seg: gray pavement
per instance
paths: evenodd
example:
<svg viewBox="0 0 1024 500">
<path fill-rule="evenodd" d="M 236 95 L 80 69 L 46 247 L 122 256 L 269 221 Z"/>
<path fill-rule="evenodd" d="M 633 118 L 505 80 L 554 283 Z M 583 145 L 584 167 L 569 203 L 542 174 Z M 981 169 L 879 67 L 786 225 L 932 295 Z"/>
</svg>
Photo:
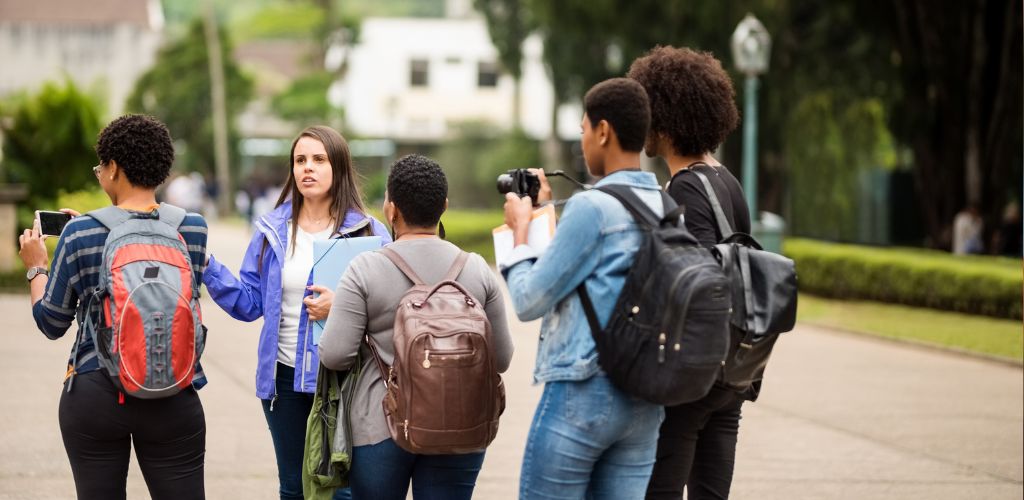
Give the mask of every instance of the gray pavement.
<svg viewBox="0 0 1024 500">
<path fill-rule="evenodd" d="M 732 497 L 738 499 L 1020 499 L 1024 494 L 1024 377 L 1017 367 L 801 325 L 778 343 L 760 401 L 745 406 Z M 0 295 L 0 380 L 6 381 L 0 414 L 0 499 L 74 499 L 73 483 L 57 425 L 57 405 L 71 335 L 54 343 L 36 331 L 29 311 L 27 295 Z M 211 303 L 204 304 L 204 316 L 211 333 L 203 362 L 211 382 L 201 393 L 208 424 L 206 472 L 209 499 L 276 499 L 276 470 L 271 442 L 253 386 L 258 323 L 237 323 Z M 505 378 L 509 402 L 498 437 L 489 449 L 474 497 L 484 499 L 515 499 L 523 446 L 541 389 L 530 384 L 539 324 L 512 321 L 517 354 Z M 250 236 L 241 227 L 220 224 L 211 229 L 211 250 L 235 268 Z M 128 482 L 128 498 L 149 498 L 134 461 Z"/>
</svg>

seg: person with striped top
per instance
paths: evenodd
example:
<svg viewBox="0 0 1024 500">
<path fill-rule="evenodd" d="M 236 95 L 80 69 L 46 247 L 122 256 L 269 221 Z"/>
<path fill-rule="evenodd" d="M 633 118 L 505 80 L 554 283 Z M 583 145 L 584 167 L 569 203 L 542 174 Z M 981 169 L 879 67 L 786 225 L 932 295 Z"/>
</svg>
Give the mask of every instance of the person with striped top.
<svg viewBox="0 0 1024 500">
<path fill-rule="evenodd" d="M 101 368 L 90 335 L 81 335 L 81 322 L 64 381 L 67 388 L 73 375 L 73 390 L 63 390 L 59 405 L 59 423 L 79 499 L 124 499 L 132 442 L 152 499 L 204 499 L 205 414 L 196 390 L 207 384 L 201 368 L 197 365 L 191 388 L 162 399 L 139 399 L 121 394 Z M 88 290 L 98 286 L 103 260 L 103 250 L 109 230 L 98 221 L 68 208 L 61 211 L 74 216 L 60 235 L 51 264 L 47 265 L 48 254 L 38 227 L 26 229 L 19 238 L 20 256 L 28 272 L 33 316 L 40 331 L 49 339 L 63 338 L 75 319 L 78 306 Z M 175 154 L 167 126 L 153 118 L 141 115 L 127 115 L 113 121 L 99 134 L 96 150 L 100 163 L 92 169 L 100 185 L 113 204 L 135 218 L 159 218 L 155 189 L 168 177 Z M 207 225 L 201 214 L 188 213 L 179 229 L 190 254 L 195 282 L 201 283 L 206 259 Z"/>
</svg>

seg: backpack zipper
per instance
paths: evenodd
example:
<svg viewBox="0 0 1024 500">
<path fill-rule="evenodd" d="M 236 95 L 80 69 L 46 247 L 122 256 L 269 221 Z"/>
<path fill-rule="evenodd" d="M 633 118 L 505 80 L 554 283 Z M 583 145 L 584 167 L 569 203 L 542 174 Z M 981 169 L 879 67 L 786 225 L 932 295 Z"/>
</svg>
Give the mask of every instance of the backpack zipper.
<svg viewBox="0 0 1024 500">
<path fill-rule="evenodd" d="M 702 268 L 707 267 L 715 267 L 711 264 L 697 264 L 685 268 L 677 277 L 670 289 L 669 297 L 674 297 L 678 287 L 684 278 Z M 681 348 L 680 343 L 682 332 L 685 331 L 686 318 L 694 290 L 692 288 L 687 295 L 681 313 L 675 317 L 683 319 L 679 329 L 679 335 L 677 336 L 674 349 L 677 351 Z M 664 331 L 659 336 L 659 363 L 663 363 L 664 359 L 665 343 L 663 339 L 668 340 Z M 663 324 L 662 331 L 667 329 L 668 321 Z M 669 319 L 673 316 L 669 314 Z"/>
</svg>

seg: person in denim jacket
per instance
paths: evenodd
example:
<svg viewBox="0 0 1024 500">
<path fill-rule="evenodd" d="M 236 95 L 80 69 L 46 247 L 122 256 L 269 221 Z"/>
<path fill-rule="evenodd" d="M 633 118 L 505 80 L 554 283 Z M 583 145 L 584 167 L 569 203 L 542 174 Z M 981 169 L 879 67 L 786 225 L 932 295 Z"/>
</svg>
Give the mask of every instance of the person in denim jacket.
<svg viewBox="0 0 1024 500">
<path fill-rule="evenodd" d="M 264 321 L 258 344 L 256 382 L 256 394 L 261 400 L 275 448 L 282 499 L 302 499 L 301 467 L 307 418 L 311 409 L 319 364 L 318 350 L 312 339 L 312 321 L 326 319 L 331 305 L 334 290 L 312 285 L 312 242 L 319 239 L 369 235 L 380 235 L 385 244 L 392 240 L 381 222 L 365 214 L 347 144 L 338 132 L 328 127 L 316 126 L 305 129 L 292 144 L 291 167 L 285 187 L 275 209 L 255 222 L 255 233 L 247 249 L 237 278 L 220 262 L 211 256 L 203 281 L 212 299 L 233 318 L 249 322 L 262 317 Z M 348 498 L 348 489 L 342 489 L 334 498 Z"/>
<path fill-rule="evenodd" d="M 595 344 L 575 288 L 583 282 L 593 302 L 601 323 L 606 325 L 642 239 L 641 231 L 630 214 L 614 197 L 594 189 L 574 195 L 567 202 L 552 242 L 543 254 L 530 247 L 526 239 L 533 201 L 508 194 L 504 218 L 514 234 L 515 247 L 509 259 L 500 264 L 518 317 L 524 321 L 543 317 L 533 381 L 546 384 L 527 439 L 520 481 L 520 499 L 558 498 L 629 499 L 642 498 L 654 463 L 659 426 L 663 418 L 663 408 L 626 395 L 612 385 L 598 365 Z M 584 98 L 581 145 L 589 172 L 602 179 L 596 185 L 621 184 L 629 186 L 660 216 L 664 211 L 655 175 L 639 170 L 640 157 L 650 120 L 647 93 L 634 81 L 615 77 L 592 87 Z"/>
</svg>

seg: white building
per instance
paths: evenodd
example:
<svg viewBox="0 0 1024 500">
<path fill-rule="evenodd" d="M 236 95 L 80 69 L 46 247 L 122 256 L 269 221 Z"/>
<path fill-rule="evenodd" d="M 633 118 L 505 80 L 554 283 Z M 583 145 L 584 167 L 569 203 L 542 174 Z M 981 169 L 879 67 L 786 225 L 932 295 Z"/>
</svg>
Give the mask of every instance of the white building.
<svg viewBox="0 0 1024 500">
<path fill-rule="evenodd" d="M 0 96 L 22 91 L 36 92 L 46 81 L 62 81 L 65 75 L 85 90 L 97 90 L 106 100 L 106 110 L 112 117 L 120 114 L 138 76 L 153 64 L 161 40 L 164 18 L 159 0 L 0 0 Z"/>
<path fill-rule="evenodd" d="M 354 133 L 368 137 L 388 138 L 401 142 L 435 142 L 449 137 L 453 125 L 461 122 L 484 121 L 506 129 L 513 127 L 513 79 L 500 69 L 497 50 L 492 43 L 484 20 L 478 17 L 458 18 L 368 18 L 362 24 L 359 41 L 350 51 L 346 73 L 337 90 L 338 101 L 345 110 L 346 122 Z M 521 86 L 521 115 L 523 128 L 530 135 L 538 139 L 550 136 L 553 93 L 542 59 L 542 41 L 533 35 L 524 44 Z M 560 110 L 559 135 L 567 139 L 579 136 L 580 108 L 577 104 Z"/>
</svg>

